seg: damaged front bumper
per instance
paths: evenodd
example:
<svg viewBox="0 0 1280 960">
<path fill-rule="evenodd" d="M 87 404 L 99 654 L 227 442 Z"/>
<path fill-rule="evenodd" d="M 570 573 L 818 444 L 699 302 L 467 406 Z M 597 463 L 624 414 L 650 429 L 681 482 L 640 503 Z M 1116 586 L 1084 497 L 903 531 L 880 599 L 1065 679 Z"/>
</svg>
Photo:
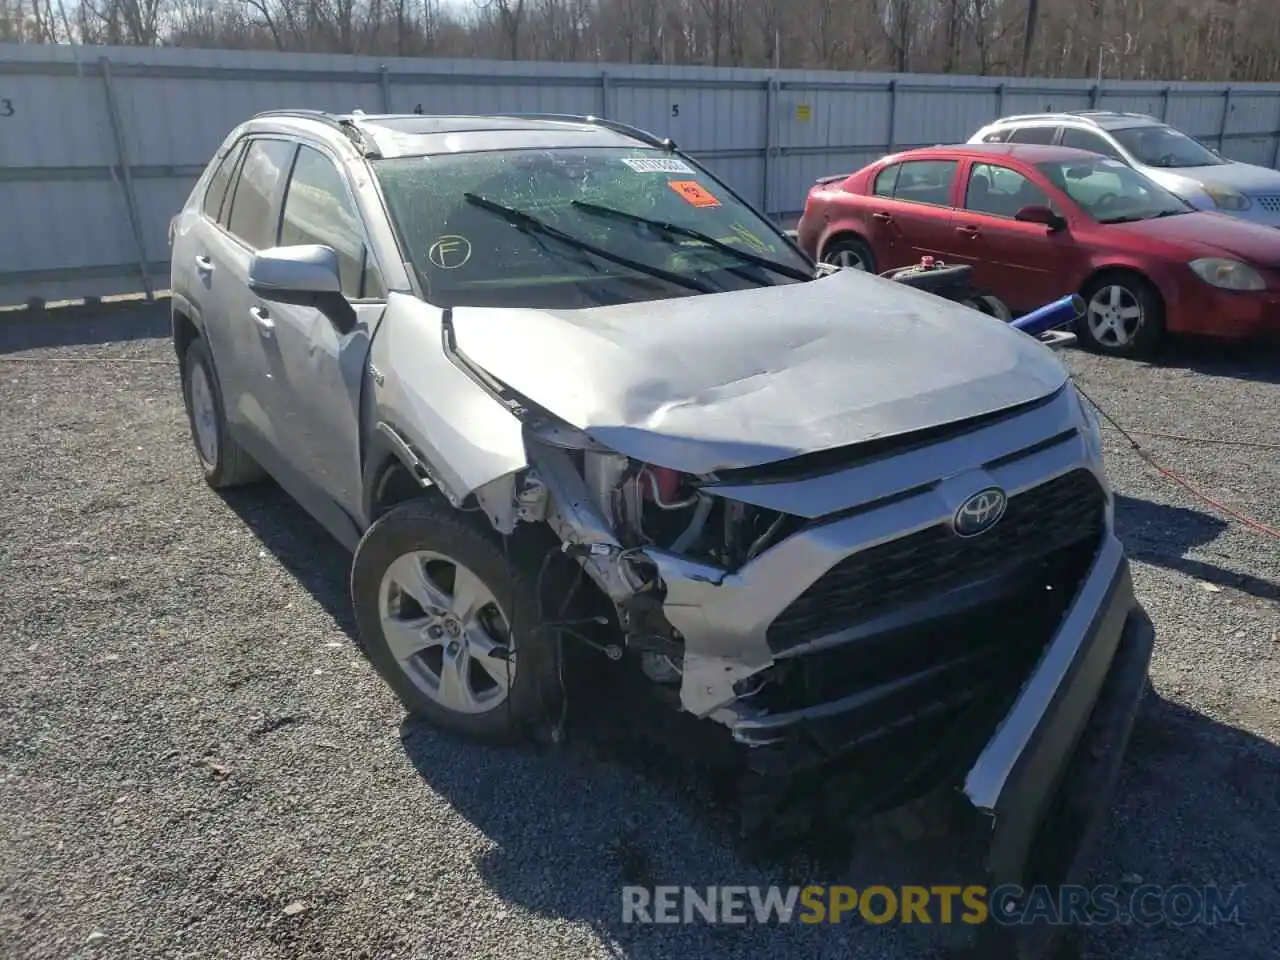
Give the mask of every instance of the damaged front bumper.
<svg viewBox="0 0 1280 960">
<path fill-rule="evenodd" d="M 750 769 L 761 774 L 837 776 L 845 816 L 859 817 L 952 787 L 966 812 L 989 834 L 988 868 L 992 883 L 1051 882 L 1069 872 L 1085 829 L 1105 803 L 1144 687 L 1154 631 L 1135 598 L 1123 547 L 1114 534 L 1111 497 L 1098 467 L 1096 442 L 1077 420 L 1067 395 L 1013 419 L 937 445 L 795 484 L 812 500 L 827 498 L 820 518 L 732 574 L 649 547 L 666 590 L 663 612 L 685 643 L 681 699 L 686 710 L 721 722 L 743 746 Z M 959 539 L 946 527 L 958 504 L 988 485 L 1009 492 L 1008 512 L 986 535 Z M 727 490 L 725 494 L 773 507 L 790 494 L 786 482 Z M 936 480 L 939 459 L 958 467 Z"/>
</svg>

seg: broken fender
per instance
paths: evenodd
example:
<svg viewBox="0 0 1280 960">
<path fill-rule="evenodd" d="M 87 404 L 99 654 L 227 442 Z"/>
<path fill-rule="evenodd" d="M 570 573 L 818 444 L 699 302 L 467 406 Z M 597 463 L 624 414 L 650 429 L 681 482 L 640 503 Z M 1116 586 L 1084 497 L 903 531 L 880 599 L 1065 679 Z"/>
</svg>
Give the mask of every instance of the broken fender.
<svg viewBox="0 0 1280 960">
<path fill-rule="evenodd" d="M 443 347 L 443 311 L 411 297 L 392 293 L 390 307 L 372 345 L 370 357 L 376 422 L 383 422 L 399 433 L 424 463 L 432 479 L 455 505 L 490 482 L 523 469 L 527 465 L 521 421 L 449 358 Z"/>
</svg>

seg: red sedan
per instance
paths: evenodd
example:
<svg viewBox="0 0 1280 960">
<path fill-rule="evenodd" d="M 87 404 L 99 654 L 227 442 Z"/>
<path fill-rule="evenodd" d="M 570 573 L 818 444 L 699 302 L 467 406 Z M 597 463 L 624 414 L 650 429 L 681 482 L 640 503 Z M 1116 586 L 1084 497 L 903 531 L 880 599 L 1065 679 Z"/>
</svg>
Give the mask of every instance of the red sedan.
<svg viewBox="0 0 1280 960">
<path fill-rule="evenodd" d="M 1080 292 L 1089 306 L 1077 329 L 1083 343 L 1105 353 L 1132 355 L 1148 350 L 1168 331 L 1239 339 L 1280 333 L 1280 230 L 1193 208 L 1125 164 L 1092 153 L 1061 147 L 1025 144 L 982 144 L 913 150 L 887 157 L 847 177 L 827 178 L 811 187 L 798 231 L 800 246 L 825 262 L 880 272 L 914 263 L 926 255 L 951 263 L 972 265 L 973 284 L 1000 299 L 1015 315 L 1070 293 Z"/>
</svg>

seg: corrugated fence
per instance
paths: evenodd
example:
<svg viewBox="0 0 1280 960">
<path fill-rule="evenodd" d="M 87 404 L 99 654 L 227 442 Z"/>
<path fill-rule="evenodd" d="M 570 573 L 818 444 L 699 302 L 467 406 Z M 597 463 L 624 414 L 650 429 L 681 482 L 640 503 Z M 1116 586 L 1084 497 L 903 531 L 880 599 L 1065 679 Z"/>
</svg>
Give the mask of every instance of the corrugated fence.
<svg viewBox="0 0 1280 960">
<path fill-rule="evenodd" d="M 540 112 L 594 114 L 630 123 L 672 138 L 772 215 L 783 218 L 798 212 L 810 182 L 822 175 L 852 171 L 892 149 L 967 139 L 979 126 L 1004 113 L 1101 107 L 1154 114 L 1240 159 L 1276 167 L 1280 146 L 1280 85 L 1227 85 L 993 78 L 647 66 L 407 59 L 206 50 L 0 45 L 0 304 L 153 291 L 167 286 L 167 225 L 218 142 L 232 126 L 257 111 L 283 107 L 433 113 Z"/>
</svg>

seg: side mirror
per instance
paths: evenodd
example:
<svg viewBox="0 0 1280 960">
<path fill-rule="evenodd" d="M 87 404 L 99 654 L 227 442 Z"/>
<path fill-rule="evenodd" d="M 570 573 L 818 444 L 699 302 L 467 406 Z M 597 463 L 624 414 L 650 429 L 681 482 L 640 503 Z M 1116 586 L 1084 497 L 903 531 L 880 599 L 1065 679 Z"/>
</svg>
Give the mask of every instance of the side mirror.
<svg viewBox="0 0 1280 960">
<path fill-rule="evenodd" d="M 1063 229 L 1066 225 L 1065 219 L 1047 206 L 1033 205 L 1019 209 L 1015 215 L 1015 220 L 1021 222 L 1041 224 L 1049 228 L 1051 232 Z"/>
<path fill-rule="evenodd" d="M 317 301 L 341 294 L 341 281 L 338 255 L 332 248 L 318 244 L 269 248 L 254 255 L 249 268 L 248 285 L 253 292 L 264 299 L 303 305 L 317 305 Z"/>
<path fill-rule="evenodd" d="M 251 291 L 265 300 L 301 306 L 313 307 L 323 312 L 341 333 L 349 332 L 355 324 L 355 312 L 342 294 L 339 256 L 333 248 L 321 245 L 297 245 L 264 249 L 254 256 L 249 266 L 248 285 Z"/>
</svg>

